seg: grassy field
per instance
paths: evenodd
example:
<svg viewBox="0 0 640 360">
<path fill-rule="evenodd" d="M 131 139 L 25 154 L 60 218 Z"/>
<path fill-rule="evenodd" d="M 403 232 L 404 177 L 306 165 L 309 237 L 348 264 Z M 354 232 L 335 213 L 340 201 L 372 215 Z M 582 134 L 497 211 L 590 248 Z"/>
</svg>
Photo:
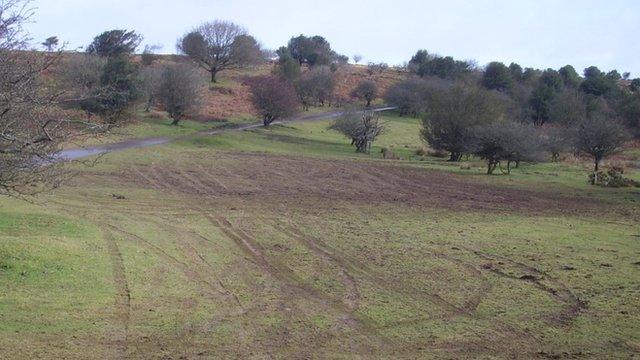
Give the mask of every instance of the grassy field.
<svg viewBox="0 0 640 360">
<path fill-rule="evenodd" d="M 258 130 L 184 139 L 170 144 L 109 154 L 95 167 L 72 165 L 79 173 L 70 183 L 31 202 L 0 198 L 0 354 L 0 358 L 97 359 L 111 358 L 204 359 L 208 358 L 297 359 L 317 358 L 448 359 L 471 358 L 633 358 L 640 350 L 640 188 L 606 189 L 586 185 L 587 169 L 581 165 L 555 164 L 525 165 L 509 176 L 485 176 L 482 162 L 452 164 L 438 158 L 417 156 L 419 120 L 386 115 L 386 131 L 369 155 L 356 155 L 348 140 L 328 129 L 329 121 L 298 123 Z M 196 132 L 209 125 L 189 122 L 176 131 L 161 120 L 147 120 L 131 131 L 140 136 L 166 136 Z M 380 148 L 390 148 L 405 160 L 383 160 Z M 638 170 L 626 174 L 640 180 Z"/>
</svg>

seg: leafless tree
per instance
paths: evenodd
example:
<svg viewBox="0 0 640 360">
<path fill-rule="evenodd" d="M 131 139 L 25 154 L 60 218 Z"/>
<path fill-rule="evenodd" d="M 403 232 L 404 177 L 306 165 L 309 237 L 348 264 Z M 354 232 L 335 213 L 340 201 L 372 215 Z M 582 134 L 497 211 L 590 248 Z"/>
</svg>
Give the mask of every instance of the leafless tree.
<svg viewBox="0 0 640 360">
<path fill-rule="evenodd" d="M 26 51 L 27 38 L 22 30 L 22 26 L 31 14 L 28 0 L 5 0 L 0 3 L 0 195 L 20 195 L 36 193 L 46 187 L 56 185 L 62 180 L 60 169 L 52 161 L 59 149 L 60 144 L 68 133 L 68 124 L 52 107 L 57 94 L 48 93 L 45 87 L 41 86 L 41 74 L 52 67 L 59 58 L 59 54 L 42 54 Z"/>
<path fill-rule="evenodd" d="M 202 24 L 187 34 L 178 41 L 178 49 L 211 74 L 211 81 L 215 83 L 217 73 L 224 70 L 249 66 L 261 61 L 263 54 L 257 41 L 247 33 L 245 29 L 231 22 L 223 21 L 215 21 Z"/>
<path fill-rule="evenodd" d="M 384 132 L 384 127 L 381 123 L 379 115 L 374 112 L 369 111 L 363 112 L 356 112 L 352 111 L 346 113 L 337 119 L 330 128 L 339 132 L 351 139 L 352 143 L 356 148 L 356 152 L 363 153 L 369 153 L 373 142 L 375 138 Z"/>
<path fill-rule="evenodd" d="M 361 60 L 362 62 L 363 57 L 362 55 L 356 54 L 352 56 L 353 62 L 354 60 L 355 64 L 358 64 Z"/>
</svg>

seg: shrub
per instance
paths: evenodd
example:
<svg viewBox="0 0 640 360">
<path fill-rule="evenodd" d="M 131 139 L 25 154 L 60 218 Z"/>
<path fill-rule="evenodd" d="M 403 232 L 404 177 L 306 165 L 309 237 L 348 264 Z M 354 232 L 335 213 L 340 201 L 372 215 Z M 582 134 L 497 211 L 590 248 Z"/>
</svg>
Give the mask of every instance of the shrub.
<svg viewBox="0 0 640 360">
<path fill-rule="evenodd" d="M 136 101 L 140 98 L 141 94 L 138 75 L 138 67 L 125 57 L 120 56 L 110 58 L 105 65 L 100 76 L 100 82 L 99 86 L 92 90 L 89 97 L 81 102 L 81 108 L 91 114 L 96 114 L 102 117 L 106 121 L 108 125 L 116 125 L 126 116 L 127 112 Z"/>
<path fill-rule="evenodd" d="M 487 165 L 487 174 L 491 175 L 503 160 L 507 162 L 506 173 L 510 173 L 512 163 L 515 163 L 516 167 L 523 161 L 533 161 L 537 160 L 541 149 L 541 143 L 536 129 L 520 123 L 510 122 L 503 123 L 494 123 L 475 127 L 472 131 L 472 150 L 475 155 L 486 161 Z"/>
<path fill-rule="evenodd" d="M 376 137 L 383 133 L 384 128 L 380 122 L 379 116 L 375 112 L 348 112 L 338 118 L 330 128 L 339 132 L 351 139 L 352 143 L 356 148 L 356 152 L 363 153 L 369 153 L 372 144 Z"/>
<path fill-rule="evenodd" d="M 370 80 L 364 80 L 358 84 L 356 88 L 352 91 L 351 96 L 357 98 L 366 102 L 365 106 L 370 107 L 373 100 L 377 97 L 378 93 L 378 89 L 377 85 L 374 81 Z"/>
<path fill-rule="evenodd" d="M 622 167 L 618 167 L 614 166 L 605 173 L 601 171 L 596 172 L 589 174 L 589 184 L 596 185 L 604 187 L 612 187 L 616 188 L 623 187 L 640 187 L 640 182 L 630 179 L 624 177 L 624 170 Z"/>
<path fill-rule="evenodd" d="M 310 106 L 318 104 L 324 106 L 326 102 L 332 99 L 336 84 L 334 75 L 327 66 L 315 67 L 308 71 L 302 74 L 295 84 L 295 89 L 302 104 L 304 110 L 308 110 Z"/>
<path fill-rule="evenodd" d="M 471 143 L 470 130 L 475 126 L 487 124 L 500 120 L 504 115 L 505 109 L 504 102 L 495 93 L 475 87 L 467 87 L 458 85 L 448 90 L 434 93 L 431 97 L 427 111 L 423 121 L 423 125 L 421 133 L 424 140 L 435 150 L 446 151 L 450 153 L 450 161 L 460 161 L 463 155 L 469 152 Z"/>
<path fill-rule="evenodd" d="M 396 106 L 401 116 L 410 115 L 416 117 L 423 113 L 426 109 L 427 105 L 433 94 L 444 91 L 449 88 L 449 83 L 437 78 L 424 79 L 418 78 L 409 78 L 390 87 L 384 95 L 384 101 L 388 104 Z"/>
<path fill-rule="evenodd" d="M 615 120 L 600 114 L 586 118 L 573 127 L 573 143 L 574 147 L 577 152 L 591 156 L 594 164 L 594 172 L 598 172 L 600 162 L 605 158 L 618 152 L 627 139 L 627 132 L 625 128 Z"/>
<path fill-rule="evenodd" d="M 158 92 L 158 99 L 165 110 L 173 120 L 172 125 L 178 125 L 179 121 L 195 111 L 199 105 L 199 95 L 201 86 L 201 82 L 197 73 L 191 66 L 184 64 L 175 64 L 167 67 L 163 72 Z"/>
<path fill-rule="evenodd" d="M 252 95 L 251 98 L 253 105 L 258 109 L 262 116 L 264 126 L 267 126 L 276 120 L 294 115 L 297 111 L 299 107 L 295 91 L 291 84 L 285 81 L 269 76 L 253 78 L 249 83 Z"/>
</svg>

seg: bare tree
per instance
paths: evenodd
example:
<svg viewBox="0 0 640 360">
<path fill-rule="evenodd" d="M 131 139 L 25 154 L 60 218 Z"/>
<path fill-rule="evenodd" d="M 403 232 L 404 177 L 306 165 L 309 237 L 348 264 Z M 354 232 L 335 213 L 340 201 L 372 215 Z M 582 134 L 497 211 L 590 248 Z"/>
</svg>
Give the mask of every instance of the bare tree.
<svg viewBox="0 0 640 360">
<path fill-rule="evenodd" d="M 188 115 L 194 112 L 200 104 L 199 95 L 202 84 L 196 72 L 191 66 L 183 64 L 170 65 L 164 70 L 158 92 L 158 99 L 163 108 L 173 120 L 172 125 L 176 125 Z"/>
<path fill-rule="evenodd" d="M 376 137 L 384 132 L 384 126 L 381 124 L 379 115 L 374 112 L 366 111 L 368 112 L 348 112 L 338 118 L 330 128 L 339 132 L 351 139 L 352 143 L 356 148 L 356 152 L 363 153 L 369 153 L 371 149 L 371 146 Z"/>
<path fill-rule="evenodd" d="M 293 87 L 289 82 L 274 77 L 266 76 L 252 79 L 250 84 L 252 95 L 251 99 L 254 105 L 262 115 L 264 126 L 267 126 L 276 120 L 294 115 L 298 110 L 300 105 L 297 99 L 296 93 Z"/>
<path fill-rule="evenodd" d="M 352 58 L 355 64 L 358 64 L 361 60 L 362 62 L 363 57 L 362 55 L 356 54 L 352 56 Z"/>
<path fill-rule="evenodd" d="M 52 108 L 57 94 L 46 91 L 47 87 L 41 86 L 41 74 L 50 69 L 59 60 L 59 55 L 44 55 L 24 51 L 28 40 L 21 27 L 28 19 L 31 14 L 27 7 L 29 1 L 21 0 L 5 0 L 0 3 L 0 190 L 1 195 L 31 195 L 47 187 L 56 186 L 63 179 L 59 166 L 52 161 L 59 150 L 61 142 L 65 140 L 69 124 Z"/>
<path fill-rule="evenodd" d="M 178 41 L 178 49 L 193 60 L 197 65 L 208 71 L 211 75 L 211 81 L 215 83 L 218 72 L 229 69 L 239 68 L 254 64 L 262 59 L 263 54 L 257 41 L 247 33 L 245 29 L 231 22 L 223 21 L 215 21 L 202 24 L 187 34 Z"/>
</svg>

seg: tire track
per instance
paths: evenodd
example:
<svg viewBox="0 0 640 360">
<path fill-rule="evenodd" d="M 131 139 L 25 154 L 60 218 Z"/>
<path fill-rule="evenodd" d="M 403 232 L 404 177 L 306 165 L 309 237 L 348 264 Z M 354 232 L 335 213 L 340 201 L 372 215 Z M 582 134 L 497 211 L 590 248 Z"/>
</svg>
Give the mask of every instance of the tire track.
<svg viewBox="0 0 640 360">
<path fill-rule="evenodd" d="M 210 282 L 203 278 L 199 273 L 194 270 L 187 264 L 179 260 L 162 249 L 158 246 L 137 235 L 110 224 L 102 224 L 115 232 L 122 234 L 132 240 L 143 245 L 156 253 L 156 254 L 172 263 L 184 273 L 187 278 L 200 285 L 200 291 L 203 287 L 209 290 L 209 291 L 203 293 L 212 292 L 224 296 L 228 295 L 224 288 L 222 288 L 219 284 Z"/>
<path fill-rule="evenodd" d="M 568 287 L 558 280 L 551 277 L 547 274 L 535 268 L 508 258 L 496 255 L 492 255 L 481 251 L 465 247 L 465 249 L 482 259 L 491 261 L 482 268 L 501 277 L 525 282 L 546 293 L 558 302 L 564 305 L 564 309 L 551 319 L 551 322 L 564 326 L 569 325 L 574 318 L 587 308 L 587 303 L 576 296 Z M 519 271 L 525 275 L 518 276 L 510 273 L 505 270 L 505 264 Z"/>
<path fill-rule="evenodd" d="M 381 289 L 390 290 L 409 297 L 419 303 L 423 303 L 425 299 L 443 309 L 451 316 L 468 315 L 468 311 L 446 300 L 440 295 L 417 290 L 410 291 L 400 283 L 392 281 L 387 279 L 376 270 L 372 269 L 367 265 L 355 258 L 344 254 L 340 256 L 336 255 L 338 251 L 319 239 L 310 237 L 304 234 L 294 227 L 289 225 L 284 225 L 288 231 L 302 239 L 308 244 L 315 247 L 320 251 L 326 254 L 336 261 L 341 267 L 347 270 L 352 274 L 358 274 L 366 278 Z"/>
<path fill-rule="evenodd" d="M 147 217 L 145 221 L 153 223 L 164 230 L 169 231 L 178 238 L 182 238 L 180 244 L 185 254 L 190 258 L 193 263 L 199 263 L 201 264 L 200 268 L 204 268 L 207 275 L 213 278 L 219 289 L 230 299 L 244 312 L 244 309 L 238 297 L 225 286 L 214 270 L 214 266 L 206 260 L 202 254 L 188 241 L 187 242 L 183 232 L 188 232 L 192 236 L 196 237 L 208 244 L 212 244 L 211 240 L 189 229 L 179 228 L 173 225 L 169 224 L 170 219 L 163 218 L 164 222 L 155 220 Z"/>
<path fill-rule="evenodd" d="M 123 258 L 116 241 L 110 232 L 103 235 L 107 244 L 112 270 L 115 292 L 115 318 L 119 323 L 121 330 L 113 340 L 114 349 L 116 353 L 116 359 L 127 359 L 129 325 L 131 314 L 131 299 L 130 292 L 127 280 Z"/>
<path fill-rule="evenodd" d="M 348 293 L 344 301 L 347 306 L 352 310 L 356 310 L 359 306 L 360 296 L 358 286 L 354 278 L 342 261 L 323 249 L 317 246 L 313 241 L 306 237 L 291 231 L 285 226 L 280 225 L 276 220 L 271 224 L 275 229 L 296 240 L 318 256 L 335 265 L 339 268 L 342 279 L 342 281 L 346 288 Z"/>
<path fill-rule="evenodd" d="M 275 266 L 267 260 L 260 247 L 252 237 L 241 229 L 237 229 L 224 217 L 217 215 L 205 214 L 206 218 L 224 234 L 236 243 L 252 260 L 261 269 L 275 279 L 278 280 L 290 296 L 301 298 L 314 302 L 320 301 L 325 305 L 343 314 L 344 323 L 362 331 L 369 336 L 377 337 L 385 347 L 392 348 L 395 344 L 390 343 L 390 340 L 378 333 L 377 329 L 374 325 L 374 321 L 361 314 L 357 314 L 340 300 L 335 299 L 305 283 L 294 274 L 293 271 L 285 266 Z"/>
</svg>

